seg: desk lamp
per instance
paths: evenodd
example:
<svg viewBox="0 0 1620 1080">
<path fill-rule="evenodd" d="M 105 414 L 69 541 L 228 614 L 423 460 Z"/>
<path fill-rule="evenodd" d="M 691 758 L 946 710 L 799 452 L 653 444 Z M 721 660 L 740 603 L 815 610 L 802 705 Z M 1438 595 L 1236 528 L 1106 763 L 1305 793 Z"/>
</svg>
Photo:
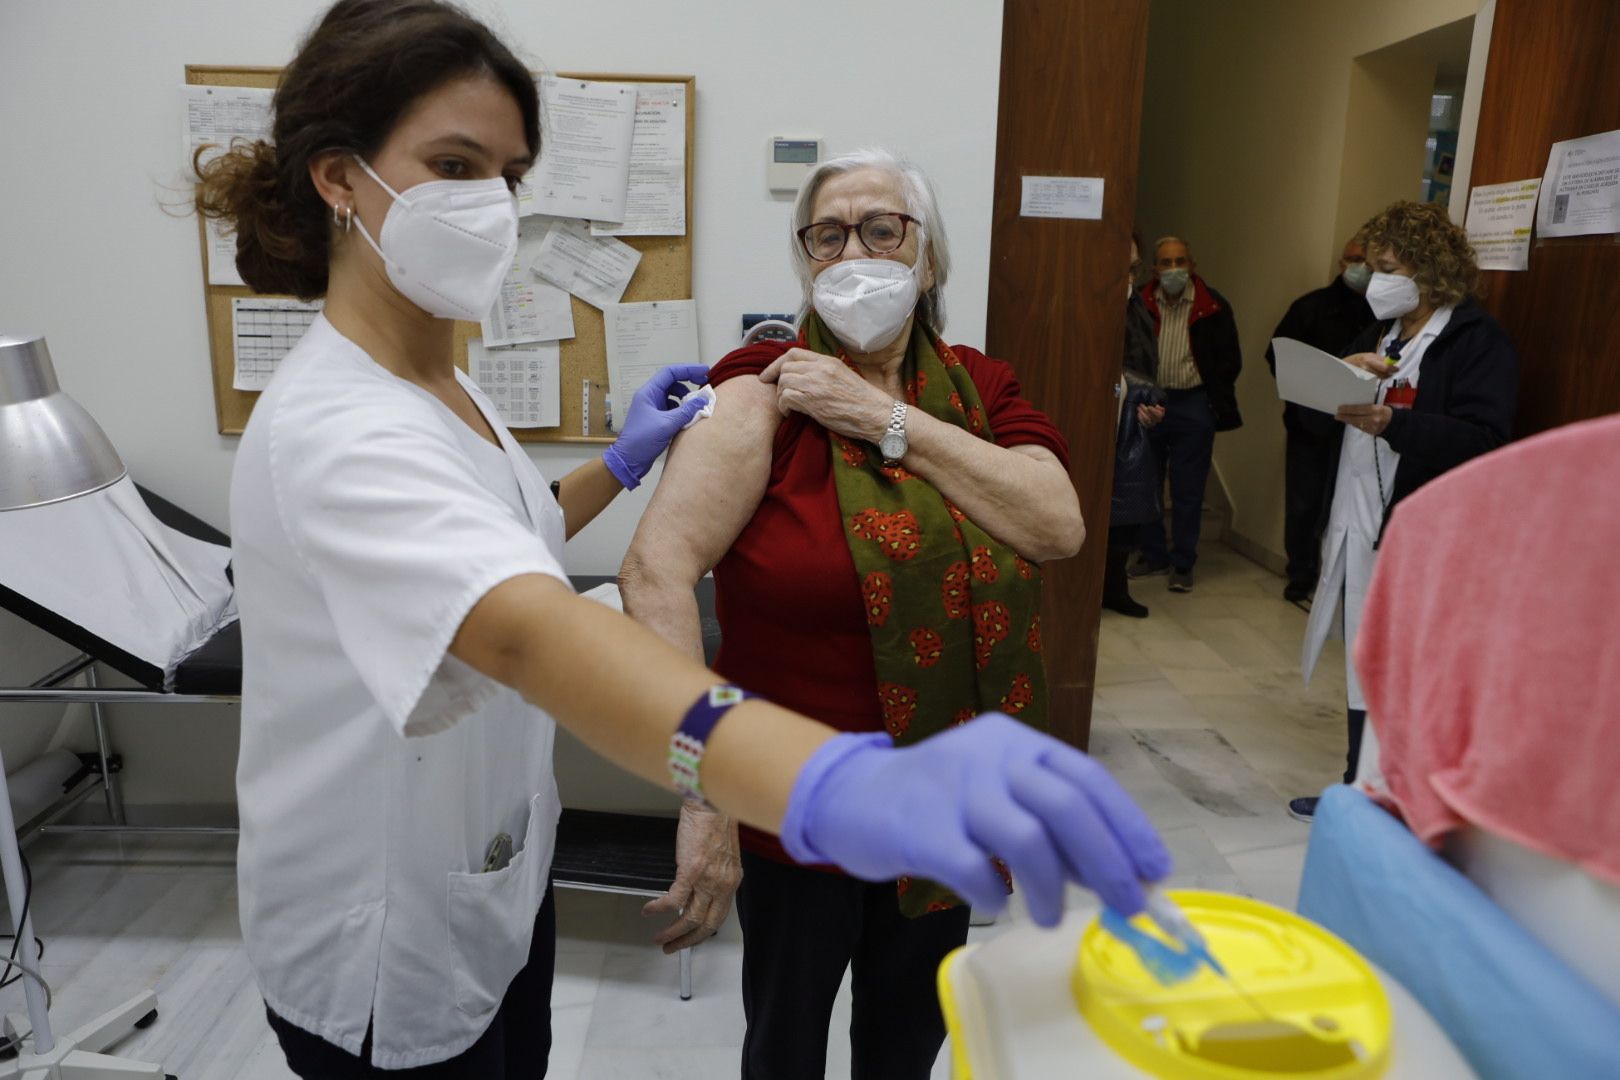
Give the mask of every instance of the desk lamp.
<svg viewBox="0 0 1620 1080">
<path fill-rule="evenodd" d="M 126 467 L 104 432 L 86 410 L 60 390 L 44 338 L 0 335 L 0 512 L 25 509 L 70 499 L 104 489 L 126 476 Z M 156 997 L 149 991 L 58 1041 L 52 1036 L 44 984 L 26 973 L 22 978 L 32 1035 L 23 1043 L 16 1058 L 0 1064 L 0 1080 L 165 1080 L 163 1067 L 111 1057 L 95 1052 L 110 1045 L 156 1010 Z M 0 756 L 0 865 L 17 938 L 17 954 L 28 971 L 38 972 L 40 957 L 25 899 L 27 891 L 3 760 Z"/>
</svg>

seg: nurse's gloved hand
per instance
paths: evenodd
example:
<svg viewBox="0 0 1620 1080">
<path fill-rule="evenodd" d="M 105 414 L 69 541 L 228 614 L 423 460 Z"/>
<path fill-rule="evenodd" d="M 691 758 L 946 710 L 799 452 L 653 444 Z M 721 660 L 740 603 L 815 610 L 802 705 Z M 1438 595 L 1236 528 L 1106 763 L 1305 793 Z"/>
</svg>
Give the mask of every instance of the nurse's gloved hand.
<svg viewBox="0 0 1620 1080">
<path fill-rule="evenodd" d="M 914 874 L 948 885 L 975 908 L 994 913 L 1006 903 L 1006 889 L 990 858 L 999 857 L 1010 869 L 1034 920 L 1044 927 L 1058 923 L 1066 880 L 1093 888 L 1106 906 L 1131 916 L 1144 908 L 1143 882 L 1162 880 L 1171 870 L 1170 856 L 1148 819 L 1112 777 L 1090 757 L 1002 714 L 991 713 L 914 745 L 896 749 L 886 734 L 843 734 L 828 741 L 809 759 L 796 778 L 780 836 L 789 855 L 803 863 L 833 863 L 856 877 L 876 881 Z"/>
<path fill-rule="evenodd" d="M 707 384 L 708 368 L 703 365 L 671 365 L 663 368 L 645 383 L 633 396 L 625 415 L 620 435 L 603 455 L 604 464 L 626 489 L 634 489 L 674 438 L 708 401 L 707 396 L 688 390 L 681 383 Z"/>
</svg>

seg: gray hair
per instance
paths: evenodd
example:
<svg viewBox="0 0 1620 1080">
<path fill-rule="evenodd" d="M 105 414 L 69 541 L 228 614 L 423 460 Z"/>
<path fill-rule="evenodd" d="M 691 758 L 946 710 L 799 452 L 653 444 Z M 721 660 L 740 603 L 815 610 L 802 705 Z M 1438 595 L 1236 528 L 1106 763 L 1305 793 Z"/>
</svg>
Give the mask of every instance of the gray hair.
<svg viewBox="0 0 1620 1080">
<path fill-rule="evenodd" d="M 1155 241 L 1153 252 L 1154 258 L 1156 261 L 1159 249 L 1166 244 L 1173 243 L 1181 244 L 1186 250 L 1189 259 L 1192 257 L 1191 246 L 1184 238 L 1174 235 L 1168 235 L 1161 237 Z"/>
<path fill-rule="evenodd" d="M 918 268 L 932 253 L 933 285 L 919 299 L 915 315 L 936 334 L 942 333 L 945 321 L 945 310 L 942 290 L 948 276 L 949 264 L 948 244 L 933 185 L 918 166 L 881 148 L 860 150 L 831 159 L 820 165 L 806 178 L 795 200 L 790 238 L 794 266 L 803 290 L 800 319 L 810 310 L 812 298 L 813 263 L 797 237 L 798 230 L 810 224 L 815 202 L 821 188 L 830 177 L 863 169 L 876 169 L 892 175 L 899 181 L 905 202 L 905 212 L 916 219 L 919 233 Z"/>
</svg>

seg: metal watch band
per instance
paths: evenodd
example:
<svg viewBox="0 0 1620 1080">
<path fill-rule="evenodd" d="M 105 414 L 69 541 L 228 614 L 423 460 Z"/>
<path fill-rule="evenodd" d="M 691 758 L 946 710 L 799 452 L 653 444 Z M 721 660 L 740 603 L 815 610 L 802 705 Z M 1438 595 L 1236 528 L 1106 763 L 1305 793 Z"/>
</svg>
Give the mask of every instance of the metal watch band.
<svg viewBox="0 0 1620 1080">
<path fill-rule="evenodd" d="M 893 404 L 889 423 L 887 431 L 903 435 L 905 428 L 905 423 L 908 411 L 908 405 L 903 401 L 896 400 Z"/>
<path fill-rule="evenodd" d="M 896 400 L 893 404 L 889 423 L 878 442 L 878 448 L 883 457 L 885 466 L 893 466 L 898 464 L 900 458 L 904 456 L 906 445 L 905 425 L 908 413 L 908 406 L 904 401 Z M 895 446 L 899 447 L 897 453 L 890 453 Z"/>
</svg>

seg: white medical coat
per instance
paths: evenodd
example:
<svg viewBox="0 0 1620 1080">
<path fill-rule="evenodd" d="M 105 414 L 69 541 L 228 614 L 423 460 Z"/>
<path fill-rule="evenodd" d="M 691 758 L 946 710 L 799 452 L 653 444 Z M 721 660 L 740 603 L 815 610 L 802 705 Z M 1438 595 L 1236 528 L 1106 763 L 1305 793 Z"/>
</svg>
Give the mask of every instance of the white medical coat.
<svg viewBox="0 0 1620 1080">
<path fill-rule="evenodd" d="M 1365 700 L 1353 661 L 1353 648 L 1375 563 L 1376 545 L 1401 456 L 1386 442 L 1356 428 L 1344 427 L 1329 522 L 1322 541 L 1321 570 L 1304 640 L 1302 671 L 1307 685 L 1327 639 L 1342 636 L 1346 643 L 1347 708 L 1365 710 Z M 1390 383 L 1397 377 L 1417 386 L 1425 350 L 1449 322 L 1454 308 L 1449 306 L 1438 309 L 1403 351 L 1393 377 L 1380 383 L 1376 400 L 1382 404 Z M 1380 341 L 1381 355 L 1399 332 L 1398 319 Z"/>
<path fill-rule="evenodd" d="M 394 1070 L 442 1061 L 467 1049 L 486 1029 L 512 977 L 525 964 L 549 872 L 559 807 L 552 767 L 554 724 L 542 711 L 447 653 L 449 642 L 474 604 L 500 582 L 521 574 L 547 574 L 562 580 L 563 517 L 547 486 L 474 383 L 458 376 L 504 445 L 492 447 L 430 394 L 385 370 L 320 317 L 286 358 L 256 407 L 238 450 L 231 493 L 234 570 L 243 629 L 244 679 L 238 786 L 241 821 L 239 872 L 241 922 L 247 951 L 267 1005 L 286 1020 L 356 1055 L 371 1024 L 373 1065 Z M 487 847 L 503 831 L 518 851 L 506 869 L 482 874 Z"/>
</svg>

